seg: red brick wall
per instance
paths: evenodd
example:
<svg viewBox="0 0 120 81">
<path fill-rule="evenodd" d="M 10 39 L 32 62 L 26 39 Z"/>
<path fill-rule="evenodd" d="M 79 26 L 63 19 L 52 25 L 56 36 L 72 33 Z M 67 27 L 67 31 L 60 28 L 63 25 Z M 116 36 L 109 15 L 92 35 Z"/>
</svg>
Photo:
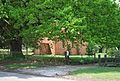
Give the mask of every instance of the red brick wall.
<svg viewBox="0 0 120 81">
<path fill-rule="evenodd" d="M 83 45 L 80 47 L 78 48 L 81 50 L 77 51 L 75 44 L 73 48 L 71 43 L 69 43 L 71 46 L 71 51 L 70 49 L 71 54 L 84 54 L 88 53 L 86 52 L 87 48 L 87 45 Z M 67 47 L 64 47 L 62 42 L 60 41 L 56 43 L 55 46 L 55 54 L 64 54 L 64 53 L 67 49 Z M 79 52 L 80 53 L 78 53 L 78 52 Z"/>
<path fill-rule="evenodd" d="M 42 48 L 35 49 L 34 52 L 36 54 L 49 54 L 51 51 L 51 54 L 64 54 L 64 53 L 67 49 L 67 47 L 65 46 L 63 46 L 63 42 L 59 41 L 60 42 L 56 42 L 49 40 L 51 41 L 46 40 L 48 39 L 46 38 L 40 42 L 41 44 L 40 43 L 41 47 Z M 77 50 L 75 44 L 73 48 L 72 46 L 72 44 L 70 41 L 69 43 L 71 48 L 70 52 L 72 53 L 70 54 L 78 54 L 79 51 L 79 54 L 86 54 L 87 52 L 86 53 L 87 45 L 85 42 L 84 45 L 80 46 L 79 49 L 81 50 Z M 48 48 L 45 46 L 49 45 L 50 48 Z M 42 47 L 42 44 L 47 44 L 47 45 L 43 45 Z"/>
</svg>

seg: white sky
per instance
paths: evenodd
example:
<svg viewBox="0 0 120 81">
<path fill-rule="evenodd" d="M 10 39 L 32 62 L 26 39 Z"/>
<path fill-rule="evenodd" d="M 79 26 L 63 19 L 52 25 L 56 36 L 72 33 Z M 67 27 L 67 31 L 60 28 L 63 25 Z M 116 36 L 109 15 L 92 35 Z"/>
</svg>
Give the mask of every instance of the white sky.
<svg viewBox="0 0 120 81">
<path fill-rule="evenodd" d="M 120 0 L 116 0 L 116 3 L 120 4 Z"/>
</svg>

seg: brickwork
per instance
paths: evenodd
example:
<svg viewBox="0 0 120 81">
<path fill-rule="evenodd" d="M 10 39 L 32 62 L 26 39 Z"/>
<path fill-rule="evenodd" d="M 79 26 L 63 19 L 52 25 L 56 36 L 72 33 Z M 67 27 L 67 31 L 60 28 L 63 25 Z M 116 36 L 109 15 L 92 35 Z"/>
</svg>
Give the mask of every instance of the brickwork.
<svg viewBox="0 0 120 81">
<path fill-rule="evenodd" d="M 40 47 L 39 48 L 34 50 L 34 54 L 64 54 L 64 53 L 67 49 L 67 47 L 63 45 L 63 42 L 62 41 L 56 42 L 49 40 L 48 41 L 46 37 L 44 40 L 40 41 L 40 45 L 39 43 Z M 74 44 L 74 47 L 72 47 L 72 43 L 70 41 L 69 43 L 71 48 L 70 52 L 72 53 L 70 54 L 86 54 L 87 52 L 86 53 L 87 48 L 87 44 L 84 43 L 83 45 L 79 46 L 79 48 L 78 50 Z"/>
</svg>

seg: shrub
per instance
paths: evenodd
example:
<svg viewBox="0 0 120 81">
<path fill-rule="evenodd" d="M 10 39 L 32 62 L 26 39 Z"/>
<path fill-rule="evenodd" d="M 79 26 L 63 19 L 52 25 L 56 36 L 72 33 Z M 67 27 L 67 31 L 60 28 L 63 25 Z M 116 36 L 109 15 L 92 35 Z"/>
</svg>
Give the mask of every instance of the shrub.
<svg viewBox="0 0 120 81">
<path fill-rule="evenodd" d="M 114 52 L 113 55 L 114 56 L 118 58 L 120 58 L 120 50 L 118 50 Z"/>
<path fill-rule="evenodd" d="M 95 61 L 96 60 L 92 57 L 77 57 L 75 58 L 71 58 L 71 64 L 93 64 Z"/>
</svg>

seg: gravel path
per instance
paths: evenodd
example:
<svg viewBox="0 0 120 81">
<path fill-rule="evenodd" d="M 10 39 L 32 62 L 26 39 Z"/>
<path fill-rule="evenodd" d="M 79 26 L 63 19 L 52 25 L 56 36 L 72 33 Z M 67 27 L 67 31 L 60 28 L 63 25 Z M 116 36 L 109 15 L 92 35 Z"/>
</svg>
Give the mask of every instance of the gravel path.
<svg viewBox="0 0 120 81">
<path fill-rule="evenodd" d="M 41 76 L 38 77 L 30 75 L 19 74 L 15 73 L 5 72 L 0 72 L 0 81 L 73 81 L 75 80 L 70 80 L 57 78 L 47 77 L 39 77 Z"/>
<path fill-rule="evenodd" d="M 37 75 L 50 77 L 61 76 L 68 75 L 69 73 L 70 72 L 78 69 L 81 68 L 80 66 L 70 66 L 64 65 L 66 66 L 54 66 L 44 67 L 36 69 L 18 69 L 13 71 L 16 72 L 27 74 Z M 84 67 L 82 67 L 82 68 L 83 68 Z"/>
<path fill-rule="evenodd" d="M 94 67 L 96 66 L 87 66 L 89 65 L 85 66 L 70 66 L 64 65 L 66 66 L 54 66 L 44 67 L 36 69 L 18 69 L 13 71 L 14 73 L 6 72 L 0 72 L 0 81 L 8 81 L 6 80 L 15 81 L 48 81 L 46 80 L 53 81 L 114 81 L 112 80 L 100 80 L 93 78 L 95 77 L 87 76 L 88 77 L 84 76 L 86 77 L 82 76 L 73 76 L 69 75 L 69 72 L 76 70 L 80 68 L 85 68 Z M 32 75 L 37 75 L 36 77 Z M 21 74 L 16 74 L 19 73 Z M 18 72 L 16 73 L 14 72 Z M 26 74 L 28 75 L 25 75 Z"/>
</svg>

